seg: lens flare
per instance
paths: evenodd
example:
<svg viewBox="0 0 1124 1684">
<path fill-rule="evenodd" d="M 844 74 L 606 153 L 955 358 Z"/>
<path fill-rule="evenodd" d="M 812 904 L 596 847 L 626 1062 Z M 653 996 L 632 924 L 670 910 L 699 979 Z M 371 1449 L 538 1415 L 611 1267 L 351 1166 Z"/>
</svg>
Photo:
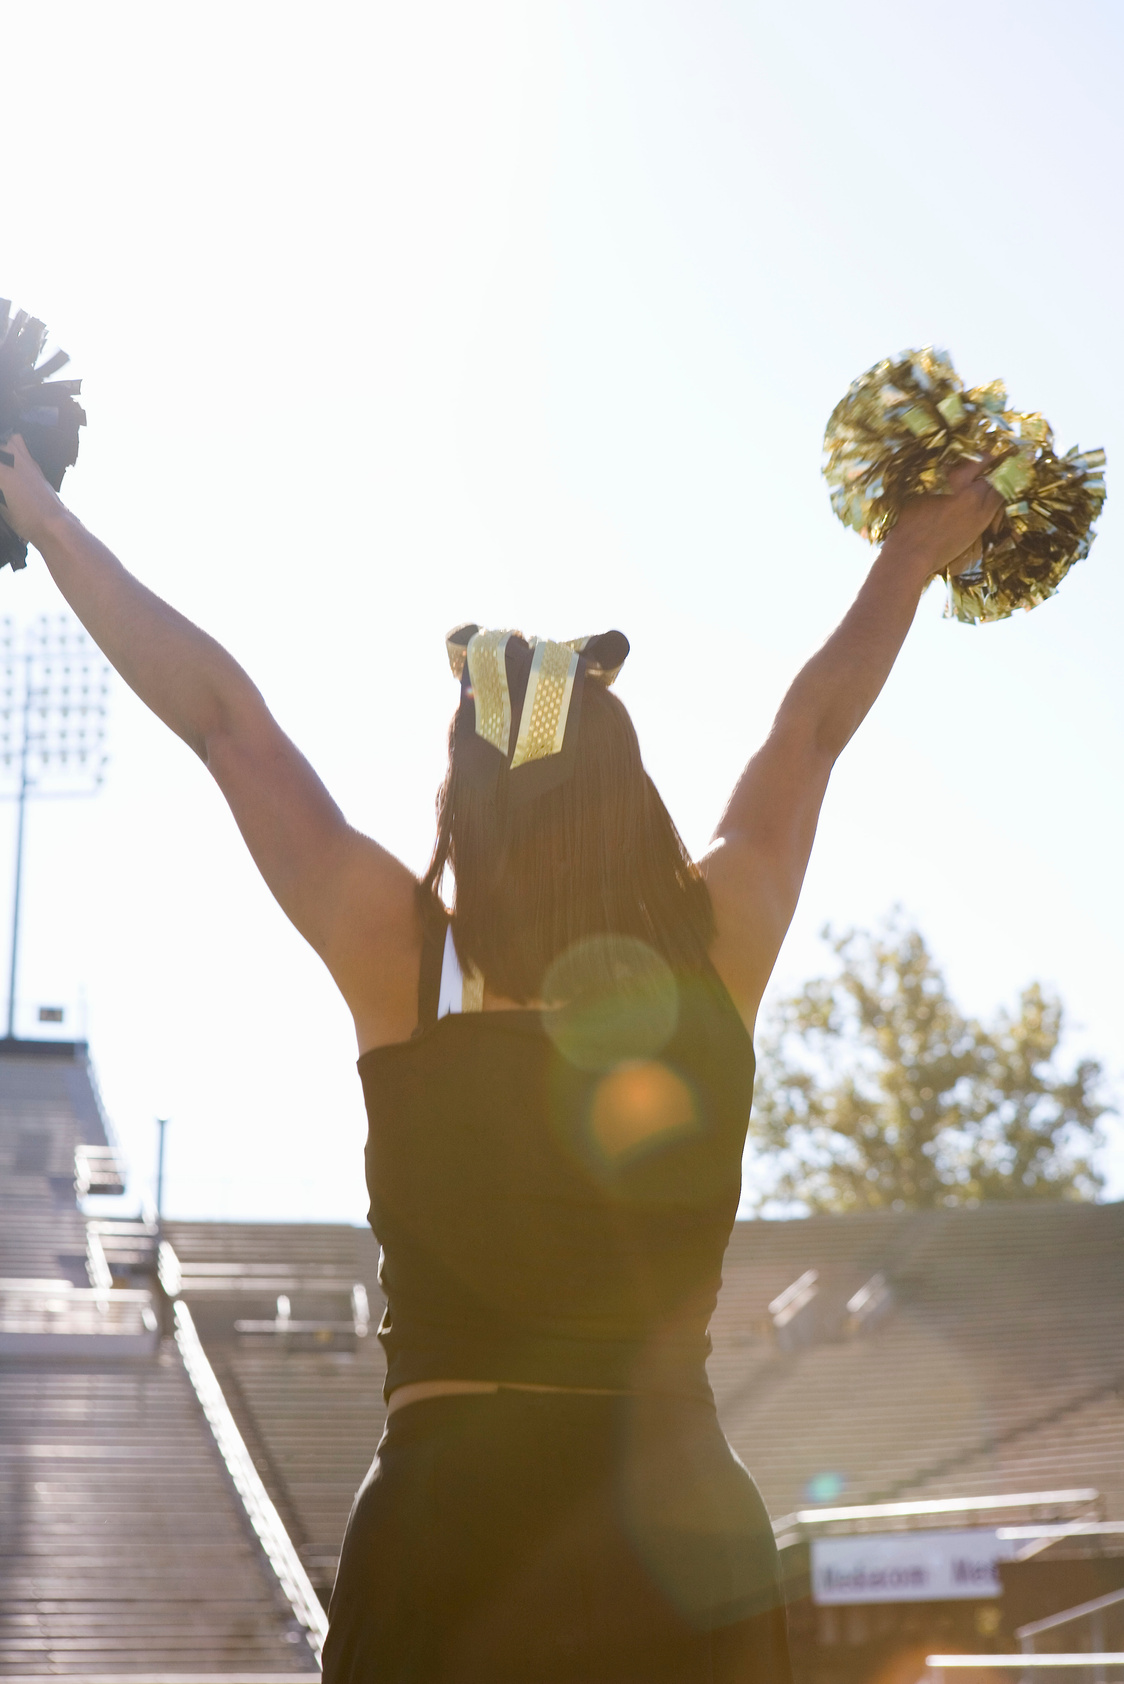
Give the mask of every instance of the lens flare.
<svg viewBox="0 0 1124 1684">
<path fill-rule="evenodd" d="M 682 1078 L 658 1060 L 625 1061 L 600 1079 L 593 1093 L 589 1122 L 590 1136 L 606 1160 L 613 1164 L 698 1130 L 699 1118 L 692 1090 Z"/>
</svg>

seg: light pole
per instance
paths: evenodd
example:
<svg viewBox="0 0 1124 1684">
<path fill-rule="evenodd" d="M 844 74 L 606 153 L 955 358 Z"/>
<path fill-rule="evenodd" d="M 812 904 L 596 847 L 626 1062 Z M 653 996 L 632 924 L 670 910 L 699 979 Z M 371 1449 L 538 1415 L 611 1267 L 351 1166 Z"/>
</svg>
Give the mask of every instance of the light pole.
<svg viewBox="0 0 1124 1684">
<path fill-rule="evenodd" d="M 159 1131 L 156 1189 L 156 1218 L 158 1232 L 162 1234 L 164 1194 L 165 1156 L 165 1140 L 168 1118 L 158 1118 L 157 1123 Z"/>
<path fill-rule="evenodd" d="M 67 615 L 41 616 L 19 637 L 10 618 L 0 620 L 0 799 L 15 799 L 18 806 L 6 1038 L 14 1038 L 26 812 L 28 799 L 70 798 L 95 794 L 102 783 L 107 757 L 105 742 L 110 668 L 82 628 Z"/>
</svg>

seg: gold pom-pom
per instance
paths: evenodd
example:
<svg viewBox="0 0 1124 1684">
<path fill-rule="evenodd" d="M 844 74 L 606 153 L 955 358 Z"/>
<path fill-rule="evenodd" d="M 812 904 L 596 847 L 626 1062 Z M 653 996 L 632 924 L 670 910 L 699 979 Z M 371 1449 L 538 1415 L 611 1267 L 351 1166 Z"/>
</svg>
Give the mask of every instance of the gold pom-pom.
<svg viewBox="0 0 1124 1684">
<path fill-rule="evenodd" d="M 985 476 L 1005 500 L 1001 518 L 984 534 L 981 560 L 967 572 L 948 579 L 948 614 L 968 624 L 1004 619 L 1017 608 L 1031 609 L 1052 595 L 1070 567 L 1089 552 L 1093 525 L 1105 501 L 1103 450 L 1055 454 L 1052 431 L 1041 415 L 1011 411 L 1002 382 L 965 390 L 946 353 L 928 348 L 884 360 L 856 380 L 832 414 L 826 430 L 824 471 L 837 517 L 873 542 L 880 542 L 890 530 L 904 502 L 913 495 L 948 491 L 947 470 L 964 458 L 992 457 L 994 465 Z"/>
</svg>

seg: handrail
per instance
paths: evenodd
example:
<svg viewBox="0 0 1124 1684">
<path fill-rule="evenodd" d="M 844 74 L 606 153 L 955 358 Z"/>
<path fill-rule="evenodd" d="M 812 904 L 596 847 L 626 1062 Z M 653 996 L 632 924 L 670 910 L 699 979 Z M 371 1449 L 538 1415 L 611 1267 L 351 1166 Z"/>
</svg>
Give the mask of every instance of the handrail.
<svg viewBox="0 0 1124 1684">
<path fill-rule="evenodd" d="M 318 1662 L 327 1633 L 327 1617 L 281 1519 L 255 1467 L 200 1340 L 187 1305 L 179 1298 L 174 1305 L 175 1337 L 187 1371 L 225 1463 L 251 1522 L 296 1618 L 307 1632 Z"/>
<path fill-rule="evenodd" d="M 100 1185 L 103 1191 L 113 1196 L 124 1192 L 126 1181 L 125 1169 L 116 1148 L 110 1145 L 104 1146 L 80 1142 L 75 1146 L 74 1155 L 76 1193 L 79 1198 L 86 1198 L 95 1185 Z"/>
<path fill-rule="evenodd" d="M 997 1536 L 1003 1541 L 1025 1540 L 1012 1559 L 1021 1562 L 1031 1559 L 1064 1538 L 1106 1535 L 1124 1535 L 1124 1522 L 1096 1521 L 1075 1521 L 1066 1523 L 1029 1525 L 997 1528 Z"/>
<path fill-rule="evenodd" d="M 925 1655 L 925 1663 L 935 1684 L 939 1684 L 946 1671 L 978 1667 L 983 1671 L 994 1672 L 995 1667 L 1007 1667 L 1019 1672 L 1035 1667 L 1124 1667 L 1124 1649 L 1104 1650 L 1098 1654 L 1048 1655 Z"/>
<path fill-rule="evenodd" d="M 237 1319 L 234 1323 L 235 1331 L 242 1334 L 260 1334 L 280 1336 L 318 1334 L 350 1334 L 360 1339 L 368 1335 L 370 1322 L 368 1298 L 363 1283 L 353 1283 L 349 1292 L 351 1319 L 347 1321 L 332 1321 L 324 1319 L 293 1319 L 290 1297 L 284 1293 L 278 1295 L 276 1302 L 276 1316 L 272 1319 Z M 190 1283 L 184 1282 L 184 1288 L 188 1289 Z"/>
<path fill-rule="evenodd" d="M 131 1235 L 147 1238 L 154 1238 L 157 1232 L 155 1224 L 138 1218 L 100 1217 L 88 1219 L 87 1228 L 92 1227 L 100 1233 L 112 1236 Z"/>
<path fill-rule="evenodd" d="M 77 1308 L 87 1304 L 99 1307 L 149 1303 L 152 1295 L 147 1289 L 129 1289 L 73 1288 L 68 1281 L 66 1292 L 56 1285 L 51 1291 L 22 1292 L 9 1290 L 6 1285 L 0 1283 L 0 1301 L 17 1299 L 41 1301 L 58 1300 L 62 1308 Z"/>
<path fill-rule="evenodd" d="M 92 1285 L 104 1299 L 112 1289 L 113 1283 L 112 1271 L 107 1259 L 98 1229 L 94 1225 L 87 1223 L 87 1269 Z"/>
<path fill-rule="evenodd" d="M 159 1325 L 147 1289 L 114 1289 L 109 1285 L 75 1288 L 69 1280 L 15 1279 L 0 1280 L 0 1335 L 10 1350 L 12 1340 L 47 1338 L 53 1348 L 74 1352 L 76 1339 L 84 1343 L 95 1338 L 104 1353 L 140 1354 L 134 1339 L 143 1333 L 147 1348 L 153 1348 Z"/>
<path fill-rule="evenodd" d="M 945 1655 L 931 1655 L 926 1657 L 925 1665 L 938 1675 L 947 1669 L 985 1669 L 1006 1668 L 1015 1669 L 1062 1668 L 1091 1668 L 1109 1665 L 1124 1666 L 1124 1651 L 1095 1653 L 1083 1652 L 1073 1653 Z"/>
<path fill-rule="evenodd" d="M 188 1258 L 183 1258 L 180 1263 L 186 1276 L 270 1276 L 281 1273 L 310 1279 L 344 1280 L 337 1263 L 297 1262 L 283 1260 L 263 1261 L 214 1260 L 210 1261 Z"/>
<path fill-rule="evenodd" d="M 817 1270 L 809 1269 L 804 1272 L 768 1304 L 768 1310 L 776 1328 L 782 1329 L 817 1295 L 819 1275 Z"/>
<path fill-rule="evenodd" d="M 267 1275 L 226 1274 L 222 1275 L 198 1275 L 181 1259 L 182 1292 L 193 1294 L 213 1294 L 227 1296 L 249 1294 L 270 1296 L 280 1292 L 303 1293 L 311 1296 L 350 1297 L 354 1283 L 354 1275 L 338 1275 L 330 1277 L 307 1276 L 292 1270 L 274 1269 Z"/>
<path fill-rule="evenodd" d="M 1111 1606 L 1124 1602 L 1124 1589 L 1119 1589 L 1055 1614 L 1024 1625 L 1016 1629 L 1014 1634 L 1020 1642 L 1031 1639 L 1042 1633 L 1083 1617 L 1091 1615 Z"/>
<path fill-rule="evenodd" d="M 236 1319 L 233 1325 L 236 1333 L 256 1335 L 273 1335 L 284 1338 L 290 1335 L 356 1335 L 354 1320 L 336 1322 L 324 1320 L 305 1320 L 278 1317 L 274 1319 Z"/>
<path fill-rule="evenodd" d="M 1095 1487 L 1060 1490 L 989 1495 L 976 1498 L 947 1498 L 799 1510 L 774 1521 L 774 1532 L 802 1525 L 816 1525 L 835 1521 L 874 1519 L 991 1511 L 997 1509 L 1024 1507 L 1056 1507 L 1062 1505 L 1094 1503 L 1101 1494 Z"/>
<path fill-rule="evenodd" d="M 884 1273 L 878 1270 L 847 1301 L 846 1308 L 852 1332 L 870 1323 L 893 1303 L 893 1290 Z"/>
<path fill-rule="evenodd" d="M 1051 1542 L 1070 1537 L 1124 1534 L 1124 1521 L 1073 1521 L 1061 1523 L 1033 1523 L 997 1528 L 997 1535 L 1001 1540 L 1042 1539 Z"/>
<path fill-rule="evenodd" d="M 157 1274 L 160 1285 L 168 1298 L 174 1299 L 179 1296 L 182 1286 L 182 1272 L 178 1257 L 169 1241 L 161 1240 L 157 1250 Z"/>
<path fill-rule="evenodd" d="M 157 1326 L 154 1318 L 150 1325 L 152 1294 L 146 1289 L 113 1289 L 109 1284 L 77 1289 L 68 1281 L 55 1282 L 39 1280 L 20 1281 L 0 1280 L 0 1320 L 9 1315 L 24 1316 L 36 1314 L 50 1318 L 82 1316 L 83 1312 L 96 1311 L 98 1320 L 108 1325 L 126 1318 L 127 1312 L 139 1310 L 147 1328 L 151 1331 Z"/>
<path fill-rule="evenodd" d="M 0 1278 L 0 1298 L 59 1299 L 70 1305 L 106 1301 L 106 1291 L 98 1287 L 81 1288 L 64 1279 L 53 1280 L 27 1277 Z M 147 1289 L 114 1289 L 109 1296 L 109 1302 L 114 1304 L 148 1302 L 152 1297 Z"/>
</svg>

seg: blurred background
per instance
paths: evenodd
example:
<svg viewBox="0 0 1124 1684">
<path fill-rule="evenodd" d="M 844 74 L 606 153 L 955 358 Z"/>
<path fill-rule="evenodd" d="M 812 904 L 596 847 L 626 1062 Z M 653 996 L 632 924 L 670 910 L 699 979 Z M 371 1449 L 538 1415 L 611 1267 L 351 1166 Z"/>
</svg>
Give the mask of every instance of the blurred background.
<svg viewBox="0 0 1124 1684">
<path fill-rule="evenodd" d="M 1067 1002 L 1070 1053 L 1094 1052 L 1119 1080 L 1124 902 L 1118 890 L 1124 709 L 1119 653 L 1124 591 L 1114 467 L 1120 460 L 1120 12 L 1095 0 L 1069 7 L 956 0 L 938 9 L 881 0 L 779 7 L 748 0 L 476 0 L 475 4 L 99 6 L 41 0 L 4 17 L 6 140 L 0 290 L 44 319 L 84 380 L 89 426 L 64 492 L 76 511 L 143 579 L 230 646 L 355 823 L 422 868 L 455 693 L 442 646 L 446 628 L 469 619 L 568 636 L 620 625 L 634 645 L 619 691 L 634 713 L 648 763 L 692 849 L 704 848 L 731 782 L 767 727 L 787 681 L 848 605 L 870 556 L 833 518 L 819 474 L 823 423 L 852 377 L 902 346 L 945 345 L 969 384 L 1003 376 L 1017 407 L 1043 410 L 1062 444 L 1107 447 L 1110 497 L 1091 556 L 1035 614 L 977 630 L 945 622 L 935 589 L 881 701 L 838 769 L 776 987 L 789 990 L 822 966 L 821 925 L 870 925 L 897 902 L 921 928 L 963 1007 L 988 1014 L 1038 977 Z M 38 1034 L 37 1007 L 64 1005 L 62 1035 L 88 1037 L 138 1195 L 151 1190 L 155 1115 L 171 1116 L 164 1202 L 174 1216 L 363 1220 L 363 1120 L 350 1021 L 318 961 L 274 909 L 206 772 L 117 682 L 111 700 L 112 765 L 98 801 L 43 803 L 29 810 L 18 1030 Z M 25 573 L 0 577 L 0 610 L 22 623 L 58 604 L 35 557 Z M 1124 1194 L 1124 1135 L 1110 1123 L 1107 1196 Z M 0 907 L 13 865 L 14 808 L 0 810 Z"/>
</svg>

